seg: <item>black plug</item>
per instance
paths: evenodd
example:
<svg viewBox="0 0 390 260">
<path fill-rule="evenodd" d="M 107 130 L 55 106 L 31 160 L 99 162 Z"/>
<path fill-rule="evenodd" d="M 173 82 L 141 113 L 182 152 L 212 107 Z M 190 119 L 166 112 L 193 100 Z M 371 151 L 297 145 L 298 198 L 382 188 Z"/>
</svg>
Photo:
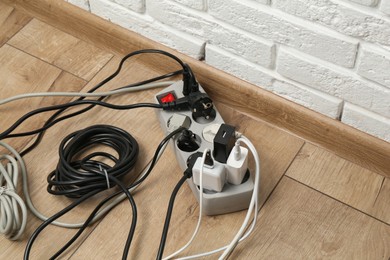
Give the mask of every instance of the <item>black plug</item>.
<svg viewBox="0 0 390 260">
<path fill-rule="evenodd" d="M 195 164 L 198 158 L 200 158 L 204 155 L 200 152 L 196 152 L 189 156 L 187 160 L 187 168 L 184 173 L 187 177 L 187 178 L 191 178 L 193 173 L 192 171 Z"/>
<path fill-rule="evenodd" d="M 185 129 L 187 130 L 183 130 L 181 134 L 178 138 L 177 143 L 178 148 L 183 151 L 187 152 L 191 152 L 195 151 L 199 149 L 199 144 L 197 143 L 195 133 L 194 135 L 192 131 Z"/>
<path fill-rule="evenodd" d="M 198 118 L 202 117 L 208 120 L 215 118 L 216 113 L 214 109 L 213 103 L 207 94 L 198 91 L 196 92 L 191 92 L 186 96 L 178 99 L 172 102 L 163 103 L 162 106 L 163 110 L 176 111 L 187 110 L 191 110 L 193 119 L 195 120 Z"/>
<path fill-rule="evenodd" d="M 184 64 L 183 81 L 183 90 L 182 92 L 184 96 L 188 96 L 190 93 L 199 92 L 199 85 L 192 71 L 192 70 L 188 64 Z"/>
<path fill-rule="evenodd" d="M 209 151 L 207 151 L 205 159 L 205 165 L 207 165 L 211 167 L 214 165 L 214 161 L 211 155 L 211 152 Z"/>
<path fill-rule="evenodd" d="M 215 137 L 214 138 L 214 148 L 213 153 L 215 160 L 221 163 L 226 163 L 230 153 L 232 150 L 234 146 L 235 142 L 235 127 L 226 124 L 222 124 L 219 129 Z"/>
</svg>

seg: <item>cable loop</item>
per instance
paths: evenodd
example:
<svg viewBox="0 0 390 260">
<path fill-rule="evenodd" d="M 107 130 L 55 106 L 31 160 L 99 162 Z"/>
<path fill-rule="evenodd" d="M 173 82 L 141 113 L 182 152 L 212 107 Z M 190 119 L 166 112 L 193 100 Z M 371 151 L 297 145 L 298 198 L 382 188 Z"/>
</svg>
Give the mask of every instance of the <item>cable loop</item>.
<svg viewBox="0 0 390 260">
<path fill-rule="evenodd" d="M 117 186 L 110 177 L 120 178 L 124 176 L 132 170 L 136 162 L 139 151 L 138 143 L 129 133 L 117 127 L 106 125 L 95 125 L 82 130 L 77 131 L 64 138 L 59 147 L 59 161 L 55 170 L 50 173 L 47 178 L 48 184 L 47 191 L 54 195 L 64 195 L 70 198 L 79 198 L 92 192 L 99 192 Z M 110 148 L 115 151 L 115 155 L 101 150 L 101 146 Z M 113 165 L 108 164 L 110 161 Z"/>
</svg>

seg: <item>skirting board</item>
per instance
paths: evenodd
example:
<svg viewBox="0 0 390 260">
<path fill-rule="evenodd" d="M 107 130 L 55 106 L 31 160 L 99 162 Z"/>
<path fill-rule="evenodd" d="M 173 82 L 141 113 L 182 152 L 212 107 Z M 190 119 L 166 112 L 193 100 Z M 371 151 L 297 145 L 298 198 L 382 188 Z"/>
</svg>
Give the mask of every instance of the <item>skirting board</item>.
<svg viewBox="0 0 390 260">
<path fill-rule="evenodd" d="M 52 0 L 0 0 L 8 4 L 33 15 L 46 22 L 87 42 L 91 42 L 100 47 L 114 52 L 119 55 L 123 55 L 135 50 L 152 48 L 166 50 L 178 56 L 192 67 L 199 81 L 214 100 L 221 102 L 285 130 L 319 146 L 329 150 L 346 159 L 385 176 L 390 178 L 390 143 L 379 139 L 348 126 L 338 121 L 317 113 L 246 82 L 189 57 L 130 31 L 120 27 L 70 4 L 64 1 Z M 167 63 L 166 59 L 150 57 L 144 61 L 148 66 L 152 66 L 157 69 L 161 66 L 166 69 L 176 68 L 175 63 Z"/>
</svg>

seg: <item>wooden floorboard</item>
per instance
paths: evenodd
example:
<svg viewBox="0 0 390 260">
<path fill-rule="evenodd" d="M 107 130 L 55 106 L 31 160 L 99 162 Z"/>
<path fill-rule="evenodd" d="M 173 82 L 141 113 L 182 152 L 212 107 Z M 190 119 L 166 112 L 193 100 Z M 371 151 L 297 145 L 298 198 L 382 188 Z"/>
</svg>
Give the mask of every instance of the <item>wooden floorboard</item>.
<svg viewBox="0 0 390 260">
<path fill-rule="evenodd" d="M 232 259 L 311 259 L 315 258 L 358 259 L 390 259 L 390 233 L 389 216 L 390 180 L 343 159 L 273 125 L 240 112 L 225 103 L 217 102 L 217 106 L 226 122 L 235 126 L 253 141 L 261 157 L 261 178 L 260 201 L 262 207 L 255 232 L 232 254 Z M 71 35 L 37 19 L 24 14 L 0 2 L 0 40 L 0 82 L 0 98 L 22 93 L 41 91 L 87 91 L 100 81 L 115 71 L 121 57 L 113 56 L 116 50 L 103 49 L 94 45 L 91 41 L 80 40 L 80 34 Z M 153 109 L 140 109 L 128 111 L 114 111 L 103 108 L 95 108 L 83 115 L 62 122 L 50 129 L 37 149 L 25 156 L 29 174 L 29 185 L 34 203 L 44 214 L 51 215 L 72 202 L 68 198 L 50 196 L 46 190 L 46 178 L 58 161 L 57 151 L 59 143 L 67 134 L 94 124 L 111 124 L 127 130 L 139 141 L 140 155 L 134 174 L 142 170 L 149 161 L 163 135 Z M 130 259 L 154 259 L 157 250 L 169 197 L 174 186 L 182 174 L 176 162 L 173 152 L 169 148 L 150 176 L 134 195 L 138 208 L 139 217 L 135 237 L 129 254 Z M 62 258 L 79 259 L 120 259 L 132 216 L 129 203 L 125 201 L 107 215 L 103 220 L 87 230 L 82 238 L 64 254 Z M 243 211 L 226 215 L 205 217 L 198 237 L 184 255 L 206 251 L 227 244 L 240 226 L 247 212 Z M 191 235 L 197 221 L 198 205 L 188 186 L 184 185 L 176 201 L 166 248 L 166 254 L 184 245 Z M 101 89 L 108 90 L 159 75 L 170 70 L 169 66 L 161 68 L 149 57 L 135 57 L 125 64 L 123 71 L 111 82 Z M 38 239 L 32 251 L 32 259 L 47 259 L 68 240 L 75 231 L 51 226 Z M 34 108 L 66 102 L 71 98 L 56 98 L 22 100 L 0 106 L 2 118 L 1 131 L 10 125 L 20 116 Z M 18 259 L 22 258 L 27 239 L 41 222 L 30 213 L 26 235 L 21 241 L 13 242 L 0 237 L 0 259 Z M 110 103 L 125 104 L 152 101 L 157 89 L 109 98 Z M 72 222 L 83 220 L 104 195 L 102 194 L 74 210 L 61 220 Z M 41 126 L 49 114 L 45 114 L 30 120 L 18 130 L 23 131 Z M 19 150 L 32 142 L 31 137 L 5 140 Z M 214 96 L 218 96 L 218 91 L 213 91 Z M 253 170 L 253 160 L 249 161 Z"/>
<path fill-rule="evenodd" d="M 385 224 L 328 197 L 287 177 L 284 177 L 270 198 L 262 209 L 252 239 L 239 246 L 232 256 L 232 259 L 388 259 L 390 255 L 390 226 Z"/>
<path fill-rule="evenodd" d="M 0 2 L 0 46 L 1 46 L 6 42 L 16 33 L 28 23 L 32 18 L 28 15 L 10 6 Z"/>
<path fill-rule="evenodd" d="M 56 66 L 61 69 L 66 71 L 86 80 L 90 80 L 112 57 L 111 53 L 104 51 L 73 36 L 63 32 L 51 26 L 36 19 L 32 19 L 22 30 L 9 40 L 9 44 L 15 47 Z"/>
<path fill-rule="evenodd" d="M 289 169 L 286 174 L 290 177 L 332 197 L 390 224 L 390 209 L 384 205 L 389 205 L 390 200 L 389 179 L 382 176 L 343 159 L 329 152 L 310 144 L 305 145 Z"/>
</svg>

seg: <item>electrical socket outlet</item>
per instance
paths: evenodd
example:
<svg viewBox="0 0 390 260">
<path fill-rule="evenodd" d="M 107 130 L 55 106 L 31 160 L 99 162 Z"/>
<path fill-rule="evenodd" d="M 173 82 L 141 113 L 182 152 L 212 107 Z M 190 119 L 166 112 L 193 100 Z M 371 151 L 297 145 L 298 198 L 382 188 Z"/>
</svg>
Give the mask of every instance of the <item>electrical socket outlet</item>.
<svg viewBox="0 0 390 260">
<path fill-rule="evenodd" d="M 161 127 L 165 134 L 170 133 L 170 128 L 169 123 L 173 118 L 181 122 L 185 122 L 191 131 L 195 134 L 195 138 L 199 145 L 198 149 L 194 151 L 188 152 L 181 150 L 177 145 L 177 136 L 170 141 L 171 145 L 174 151 L 180 167 L 183 171 L 187 168 L 187 161 L 190 156 L 197 152 L 202 152 L 207 148 L 213 151 L 212 134 L 214 129 L 215 132 L 216 125 L 224 124 L 224 120 L 214 106 L 215 112 L 211 118 L 196 118 L 192 117 L 193 111 L 188 110 L 174 111 L 158 110 L 157 115 L 160 121 Z M 229 213 L 246 209 L 248 208 L 252 194 L 254 186 L 253 180 L 250 176 L 246 176 L 243 183 L 236 185 L 225 183 L 221 192 L 206 190 L 203 194 L 204 213 L 207 215 L 215 215 Z M 179 81 L 160 92 L 154 97 L 157 103 L 166 94 L 173 93 L 177 99 L 184 97 L 182 93 L 183 87 L 182 81 Z M 198 185 L 194 184 L 192 177 L 186 181 L 199 202 L 200 191 Z M 205 93 L 203 88 L 199 86 L 200 92 Z M 188 124 L 188 118 L 192 121 Z M 249 171 L 245 174 L 249 175 Z M 181 116 L 174 116 L 178 114 Z"/>
</svg>

